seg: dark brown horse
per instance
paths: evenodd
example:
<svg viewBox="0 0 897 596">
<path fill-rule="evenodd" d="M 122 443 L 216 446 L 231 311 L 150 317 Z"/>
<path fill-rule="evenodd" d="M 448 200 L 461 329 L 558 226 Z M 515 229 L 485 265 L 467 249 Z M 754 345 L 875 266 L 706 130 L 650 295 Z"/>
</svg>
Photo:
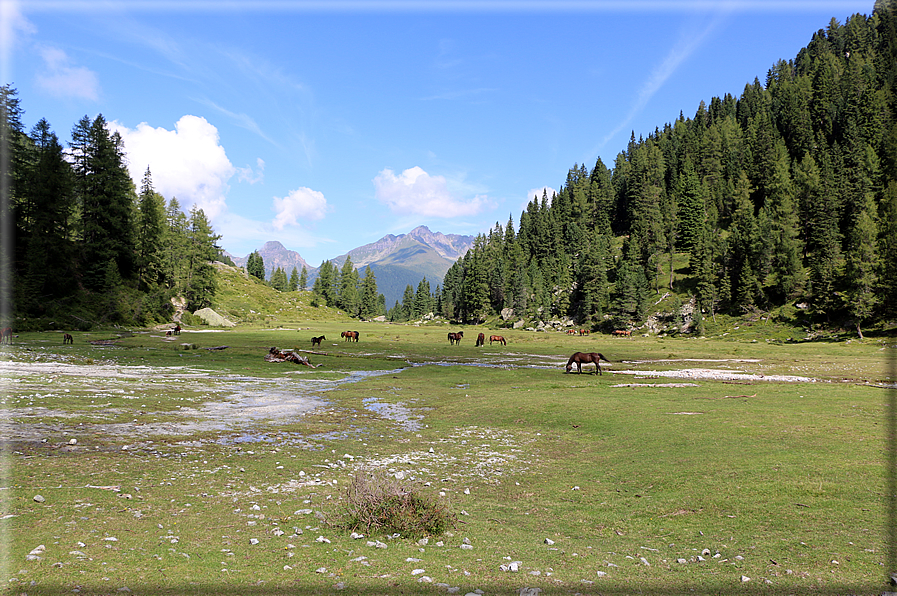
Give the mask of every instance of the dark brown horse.
<svg viewBox="0 0 897 596">
<path fill-rule="evenodd" d="M 312 346 L 320 346 L 322 341 L 322 340 L 326 340 L 326 337 L 322 335 L 323 336 L 317 337 L 312 337 L 311 340 Z"/>
<path fill-rule="evenodd" d="M 359 333 L 356 331 L 345 331 L 340 334 L 346 341 L 350 341 L 354 340 L 356 343 L 359 339 Z"/>
<path fill-rule="evenodd" d="M 490 337 L 490 344 L 491 346 L 493 342 L 498 342 L 502 344 L 502 345 L 506 345 L 506 341 L 504 337 L 499 335 L 493 335 L 491 336 Z"/>
<path fill-rule="evenodd" d="M 581 366 L 585 363 L 594 363 L 596 366 L 598 374 L 603 374 L 600 366 L 599 359 L 607 362 L 611 362 L 599 353 L 589 353 L 575 352 L 569 359 L 566 365 L 566 372 L 568 373 L 572 371 L 573 364 L 576 364 L 578 373 L 581 373 Z"/>
<path fill-rule="evenodd" d="M 485 337 L 484 333 L 479 333 L 476 342 L 475 347 L 479 347 L 484 345 L 485 341 Z"/>
<path fill-rule="evenodd" d="M 6 327 L 1 329 L 0 330 L 0 344 L 4 343 L 11 344 L 12 334 L 12 327 Z"/>
<path fill-rule="evenodd" d="M 588 329 L 580 329 L 579 331 L 579 335 L 582 336 L 590 335 L 588 334 L 590 333 Z"/>
<path fill-rule="evenodd" d="M 72 335 L 68 333 L 64 333 L 63 338 L 63 344 L 73 344 L 73 337 Z"/>
<path fill-rule="evenodd" d="M 176 324 L 176 325 L 173 330 L 173 334 L 176 335 L 180 335 L 182 329 L 179 324 Z"/>
<path fill-rule="evenodd" d="M 456 344 L 460 345 L 460 342 L 463 337 L 463 331 L 458 332 L 452 332 L 448 333 L 448 339 L 452 345 Z"/>
</svg>

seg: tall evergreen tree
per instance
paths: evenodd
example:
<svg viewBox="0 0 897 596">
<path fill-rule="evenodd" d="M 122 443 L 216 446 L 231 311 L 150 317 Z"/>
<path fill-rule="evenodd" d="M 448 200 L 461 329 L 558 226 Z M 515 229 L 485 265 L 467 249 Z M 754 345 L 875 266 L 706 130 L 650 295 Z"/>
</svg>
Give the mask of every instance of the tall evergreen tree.
<svg viewBox="0 0 897 596">
<path fill-rule="evenodd" d="M 80 201 L 82 254 L 85 267 L 85 281 L 89 288 L 98 290 L 104 287 L 106 267 L 111 260 L 124 278 L 132 273 L 134 248 L 134 188 L 126 167 L 123 142 L 118 132 L 109 134 L 104 117 L 100 114 L 92 122 L 85 116 L 75 127 L 72 133 L 71 155 L 75 174 L 75 186 Z"/>
<path fill-rule="evenodd" d="M 359 309 L 359 303 L 358 290 L 359 280 L 358 273 L 349 257 L 347 256 L 339 275 L 339 292 L 337 300 L 337 306 L 352 316 L 357 316 Z"/>
<path fill-rule="evenodd" d="M 370 320 L 382 314 L 380 304 L 375 274 L 369 265 L 365 269 L 364 276 L 361 281 L 360 300 L 360 316 L 365 319 Z"/>
</svg>

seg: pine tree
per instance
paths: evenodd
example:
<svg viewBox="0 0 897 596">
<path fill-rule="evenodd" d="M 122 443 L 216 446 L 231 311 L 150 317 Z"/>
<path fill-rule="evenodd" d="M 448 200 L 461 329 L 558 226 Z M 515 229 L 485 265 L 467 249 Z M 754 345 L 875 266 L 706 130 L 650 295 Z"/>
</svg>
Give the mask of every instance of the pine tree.
<svg viewBox="0 0 897 596">
<path fill-rule="evenodd" d="M 265 281 L 266 274 L 263 257 L 257 251 L 253 251 L 247 259 L 246 270 L 249 275 L 261 281 Z"/>
<path fill-rule="evenodd" d="M 288 287 L 288 291 L 297 291 L 299 284 L 299 276 L 297 268 L 294 266 L 291 272 L 289 279 Z"/>
<path fill-rule="evenodd" d="M 100 114 L 91 122 L 86 116 L 77 124 L 72 133 L 72 156 L 76 190 L 80 199 L 82 252 L 85 265 L 85 281 L 91 289 L 99 290 L 104 287 L 105 273 L 109 259 L 113 260 L 123 278 L 130 276 L 133 265 L 134 243 L 134 224 L 133 219 L 135 196 L 133 185 L 126 167 L 123 143 L 118 133 L 109 134 L 104 117 Z"/>
<path fill-rule="evenodd" d="M 359 282 L 358 273 L 349 257 L 347 256 L 339 275 L 339 291 L 337 299 L 337 306 L 352 316 L 357 316 L 359 309 L 358 284 Z"/>
<path fill-rule="evenodd" d="M 361 281 L 360 304 L 360 315 L 363 319 L 370 320 L 380 315 L 381 311 L 376 280 L 375 276 L 370 266 L 365 267 L 364 277 Z"/>
<path fill-rule="evenodd" d="M 142 290 L 149 290 L 158 284 L 162 278 L 162 258 L 163 250 L 162 246 L 164 229 L 164 199 L 153 190 L 151 170 L 148 166 L 142 181 L 138 206 L 136 238 L 137 255 L 135 259 L 136 263 L 138 288 Z"/>
<path fill-rule="evenodd" d="M 221 236 L 216 235 L 202 209 L 195 206 L 191 210 L 188 225 L 189 233 L 188 237 L 189 249 L 188 254 L 189 272 L 188 283 L 184 291 L 184 295 L 188 302 L 188 307 L 192 310 L 196 310 L 210 306 L 217 289 L 216 272 L 212 263 L 221 249 L 216 245 Z"/>
<path fill-rule="evenodd" d="M 298 281 L 298 288 L 300 291 L 304 291 L 307 289 L 308 279 L 308 274 L 307 269 L 304 265 Z"/>
<path fill-rule="evenodd" d="M 878 297 L 875 292 L 878 283 L 879 259 L 877 241 L 876 208 L 873 196 L 870 192 L 866 197 L 865 205 L 855 215 L 853 225 L 850 231 L 845 270 L 848 304 L 848 309 L 854 320 L 859 338 L 863 338 L 861 324 L 870 318 L 878 302 Z"/>
</svg>

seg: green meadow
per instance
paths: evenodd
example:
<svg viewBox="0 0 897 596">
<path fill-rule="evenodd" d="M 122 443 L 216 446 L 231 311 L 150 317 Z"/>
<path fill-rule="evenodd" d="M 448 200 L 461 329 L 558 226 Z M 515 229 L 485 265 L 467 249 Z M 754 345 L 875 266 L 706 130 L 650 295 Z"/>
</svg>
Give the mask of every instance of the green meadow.
<svg viewBox="0 0 897 596">
<path fill-rule="evenodd" d="M 63 346 L 61 332 L 21 333 L 2 352 L 4 451 L 0 528 L 4 550 L 0 581 L 3 594 L 730 594 L 879 594 L 887 589 L 885 485 L 887 370 L 890 338 L 804 340 L 771 324 L 697 338 L 584 336 L 463 326 L 260 319 L 232 330 L 189 327 L 173 338 L 159 331 L 74 333 L 74 345 Z M 378 469 L 447 504 L 458 520 L 453 530 L 421 540 L 374 534 L 357 537 L 337 528 L 353 476 Z M 590 363 L 581 374 L 564 374 L 565 361 L 574 351 L 601 352 L 609 361 L 598 376 Z M 264 361 L 270 347 L 298 351 L 312 366 Z M 461 345 L 449 345 L 447 332 L 464 330 Z M 343 330 L 359 330 L 360 342 L 342 341 Z M 508 346 L 488 343 L 492 334 L 505 335 Z M 486 333 L 486 346 L 474 347 L 477 332 Z M 321 334 L 328 338 L 313 348 L 310 339 Z"/>
</svg>

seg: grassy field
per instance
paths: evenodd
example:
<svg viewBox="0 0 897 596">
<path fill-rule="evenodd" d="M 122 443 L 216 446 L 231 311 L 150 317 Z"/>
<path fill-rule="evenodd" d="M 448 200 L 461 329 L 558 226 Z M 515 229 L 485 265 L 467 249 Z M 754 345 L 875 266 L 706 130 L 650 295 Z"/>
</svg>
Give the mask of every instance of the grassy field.
<svg viewBox="0 0 897 596">
<path fill-rule="evenodd" d="M 75 334 L 75 345 L 63 347 L 60 333 L 21 334 L 2 354 L 5 446 L 0 521 L 3 537 L 2 594 L 471 594 L 645 594 L 880 594 L 886 587 L 885 457 L 886 345 L 880 337 L 861 341 L 790 341 L 794 333 L 769 324 L 705 339 L 586 336 L 465 327 L 462 344 L 450 346 L 445 335 L 462 327 L 280 320 L 223 330 L 192 328 L 171 339 L 158 332 Z M 381 535 L 354 538 L 332 525 L 340 519 L 347 486 L 357 472 L 379 468 L 448 503 L 459 521 L 453 531 L 424 541 Z M 602 374 L 564 374 L 563 364 L 573 351 L 599 351 L 612 361 Z M 264 355 L 273 347 L 298 350 L 314 367 L 264 361 Z M 505 335 L 509 345 L 473 346 L 478 332 Z M 340 331 L 359 330 L 359 343 L 341 341 Z M 324 334 L 328 339 L 312 349 L 310 337 Z"/>
</svg>

